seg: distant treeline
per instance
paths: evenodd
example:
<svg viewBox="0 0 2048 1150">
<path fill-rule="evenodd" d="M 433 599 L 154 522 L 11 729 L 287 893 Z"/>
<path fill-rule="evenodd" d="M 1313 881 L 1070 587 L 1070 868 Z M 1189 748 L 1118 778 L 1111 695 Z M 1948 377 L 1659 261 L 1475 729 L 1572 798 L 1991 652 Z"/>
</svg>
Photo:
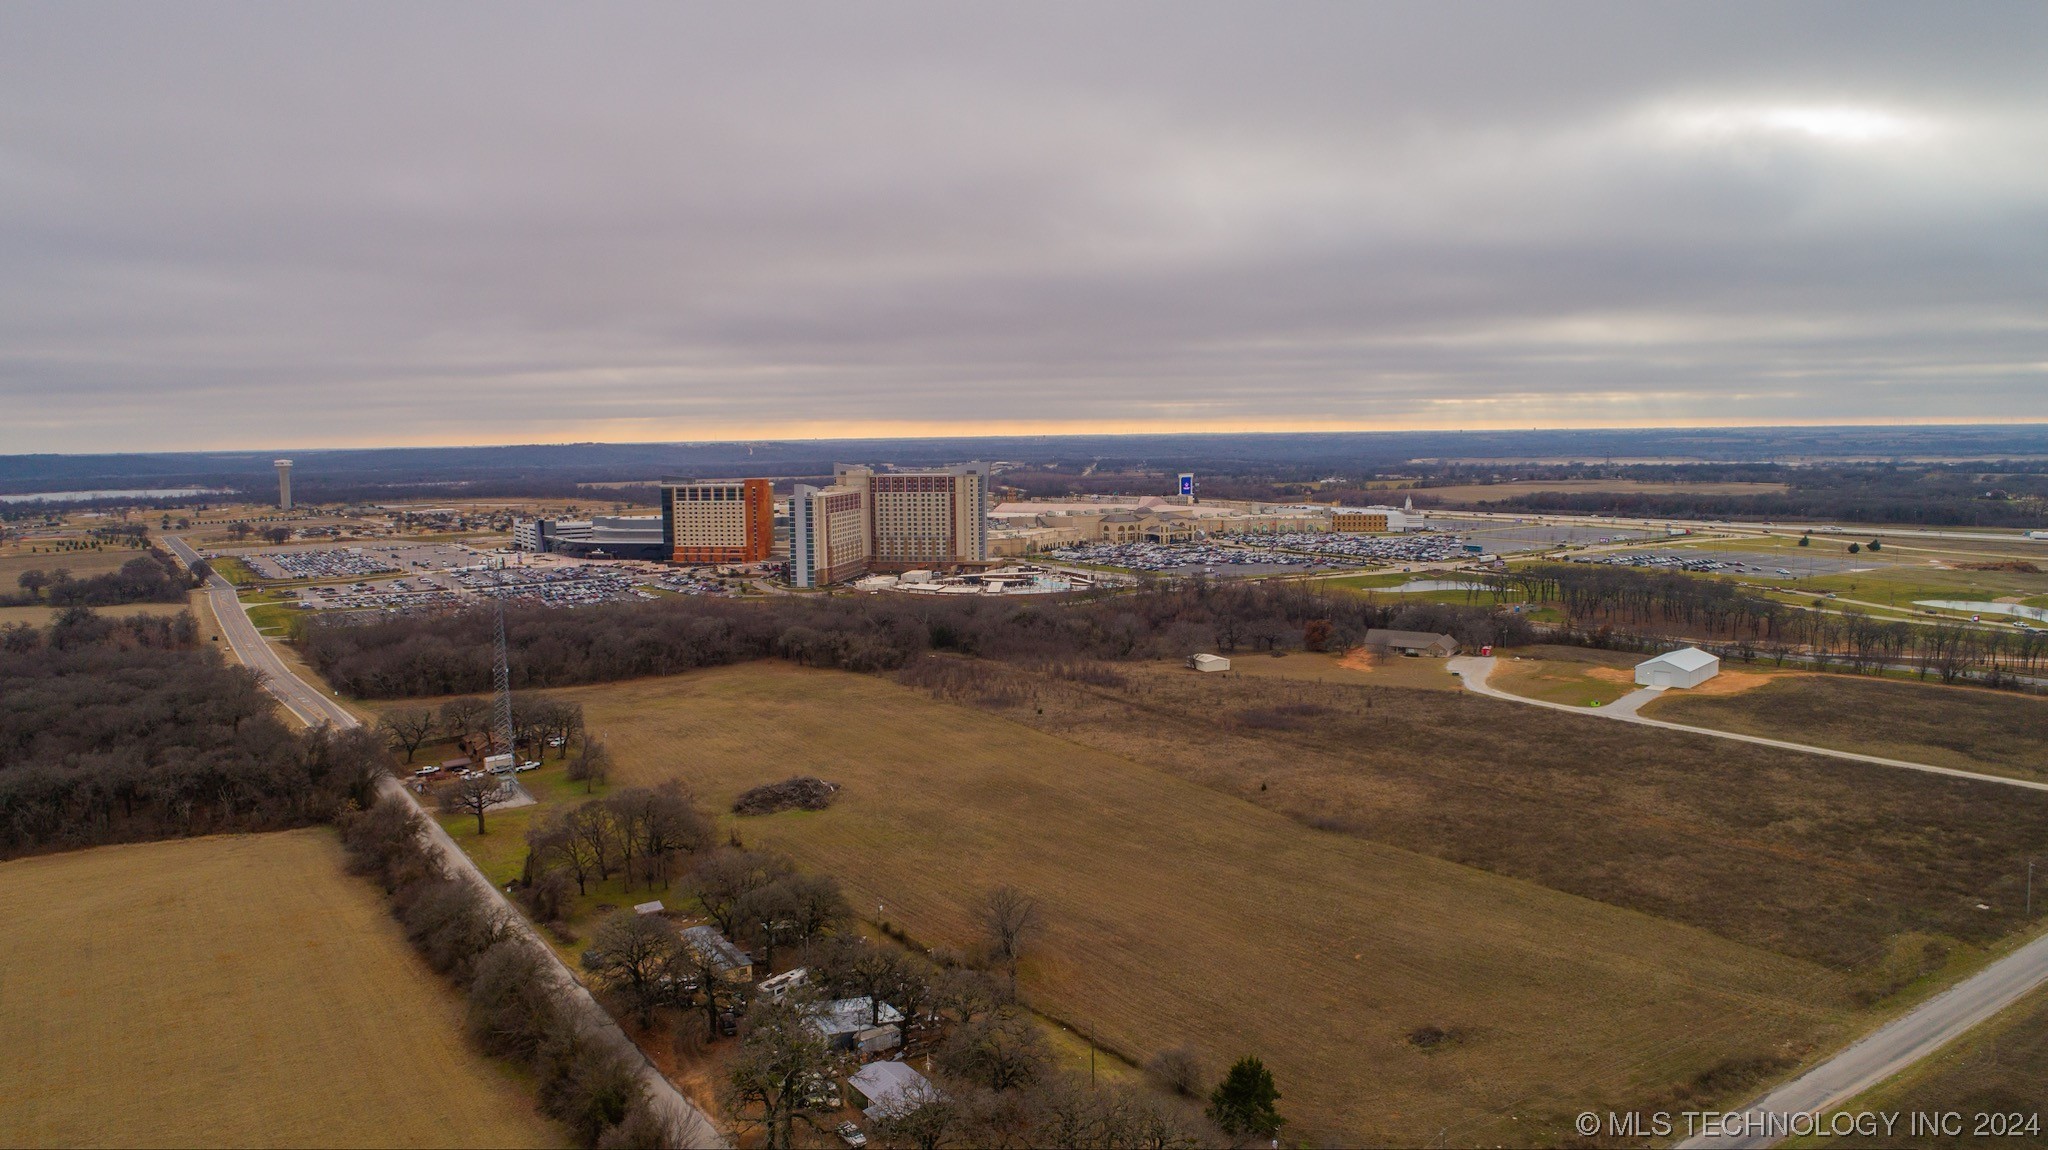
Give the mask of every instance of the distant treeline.
<svg viewBox="0 0 2048 1150">
<path fill-rule="evenodd" d="M 1701 639 L 1730 657 L 1746 661 L 1795 659 L 1821 668 L 1863 673 L 1904 666 L 1944 681 L 2010 687 L 2048 671 L 2048 633 L 2011 631 L 1948 623 L 1921 623 L 1883 619 L 1855 609 L 1805 609 L 1756 596 L 1731 583 L 1670 572 L 1649 572 L 1611 565 L 1541 564 L 1512 571 L 1471 576 L 1500 594 L 1558 606 L 1566 616 L 1565 626 L 1553 635 L 1558 641 L 1624 649 L 1657 649 L 1668 645 L 1667 636 Z"/>
<path fill-rule="evenodd" d="M 45 605 L 60 607 L 83 606 L 88 607 L 157 602 L 182 603 L 198 582 L 163 552 L 153 548 L 146 554 L 127 561 L 119 570 L 76 579 L 61 565 L 61 556 L 53 556 L 52 567 L 25 570 L 17 576 L 18 595 L 0 594 L 0 606 Z"/>
<path fill-rule="evenodd" d="M 1373 626 L 1448 632 L 1467 644 L 1526 642 L 1534 632 L 1523 618 L 1503 611 L 1439 604 L 1385 604 L 1283 583 L 1217 584 L 1198 582 L 1082 601 L 958 600 L 895 596 L 815 598 L 791 596 L 752 601 L 691 598 L 560 611 L 508 610 L 506 617 L 514 686 L 542 688 L 664 674 L 772 657 L 812 666 L 864 671 L 895 670 L 929 650 L 1027 662 L 1177 657 L 1200 651 L 1350 648 Z M 433 617 L 396 618 L 360 624 L 323 620 L 306 625 L 302 642 L 307 659 L 329 683 L 354 696 L 381 698 L 482 692 L 490 689 L 493 637 L 491 614 L 477 611 Z"/>
<path fill-rule="evenodd" d="M 1449 505 L 1430 493 L 1430 486 L 1490 482 L 1501 478 L 1501 469 L 1444 468 L 1432 472 L 1423 486 L 1407 492 L 1419 506 L 1468 506 L 1482 509 L 1667 518 L 1766 520 L 1834 520 L 1858 523 L 1972 527 L 2040 527 L 2048 524 L 2048 463 L 2008 462 L 1942 464 L 1834 464 L 1795 466 L 1756 464 L 1517 469 L 1513 475 L 1525 479 L 1614 478 L 1653 482 L 1764 482 L 1789 485 L 1783 493 L 1543 492 L 1504 495 L 1501 499 L 1468 498 Z"/>
<path fill-rule="evenodd" d="M 279 829 L 328 820 L 346 803 L 367 803 L 387 757 L 370 731 L 296 733 L 284 727 L 254 674 L 197 645 L 198 626 L 190 614 L 109 619 L 75 607 L 43 630 L 18 624 L 0 628 L 0 857 L 112 843 L 221 832 Z"/>
</svg>

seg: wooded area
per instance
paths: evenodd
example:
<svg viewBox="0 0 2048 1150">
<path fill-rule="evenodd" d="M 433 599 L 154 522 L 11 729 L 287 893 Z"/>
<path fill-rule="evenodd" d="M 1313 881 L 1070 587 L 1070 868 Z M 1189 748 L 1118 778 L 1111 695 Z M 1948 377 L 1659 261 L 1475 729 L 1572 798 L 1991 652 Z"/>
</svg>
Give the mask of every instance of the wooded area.
<svg viewBox="0 0 2048 1150">
<path fill-rule="evenodd" d="M 1534 634 L 1526 620 L 1503 610 L 1425 603 L 1387 605 L 1294 583 L 1195 583 L 1073 602 L 1039 604 L 876 597 L 780 597 L 750 602 L 700 597 L 562 611 L 507 609 L 506 623 L 514 687 L 541 688 L 620 680 L 775 657 L 808 666 L 861 671 L 892 670 L 931 650 L 1023 662 L 1181 657 L 1199 650 L 1348 649 L 1377 627 L 1448 632 L 1467 645 L 1527 642 Z M 492 658 L 492 615 L 476 610 L 453 615 L 368 621 L 320 620 L 306 627 L 303 641 L 306 658 L 328 682 L 359 698 L 427 696 L 489 690 Z"/>
<path fill-rule="evenodd" d="M 0 857 L 109 843 L 233 831 L 274 830 L 328 820 L 344 802 L 367 803 L 385 762 L 384 750 L 369 731 L 295 733 L 282 723 L 254 674 L 197 645 L 197 625 L 190 614 L 107 619 L 82 608 L 68 611 L 46 629 L 15 625 L 0 630 Z"/>
</svg>

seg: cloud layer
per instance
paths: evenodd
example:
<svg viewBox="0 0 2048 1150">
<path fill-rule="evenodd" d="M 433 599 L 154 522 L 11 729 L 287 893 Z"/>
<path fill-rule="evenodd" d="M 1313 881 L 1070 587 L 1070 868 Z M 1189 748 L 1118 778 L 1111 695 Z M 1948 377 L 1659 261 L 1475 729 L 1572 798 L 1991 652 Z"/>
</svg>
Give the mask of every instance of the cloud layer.
<svg viewBox="0 0 2048 1150">
<path fill-rule="evenodd" d="M 0 13 L 0 451 L 1107 430 L 1457 427 L 2048 419 L 2048 68 L 2048 9 L 2023 6 L 1234 5 L 95 6 L 63 2 Z"/>
</svg>

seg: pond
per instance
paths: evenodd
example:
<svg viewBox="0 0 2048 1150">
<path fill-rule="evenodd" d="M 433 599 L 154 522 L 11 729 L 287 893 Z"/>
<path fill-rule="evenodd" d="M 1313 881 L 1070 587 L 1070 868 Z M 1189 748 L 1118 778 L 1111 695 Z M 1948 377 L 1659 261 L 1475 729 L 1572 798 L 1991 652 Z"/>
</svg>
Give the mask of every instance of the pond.
<svg viewBox="0 0 2048 1150">
<path fill-rule="evenodd" d="M 2017 616 L 2038 620 L 2048 621 L 2048 609 L 2005 603 L 1977 601 L 1927 600 L 1915 601 L 1916 605 L 1944 610 L 1982 614 L 1996 614 Z"/>
</svg>

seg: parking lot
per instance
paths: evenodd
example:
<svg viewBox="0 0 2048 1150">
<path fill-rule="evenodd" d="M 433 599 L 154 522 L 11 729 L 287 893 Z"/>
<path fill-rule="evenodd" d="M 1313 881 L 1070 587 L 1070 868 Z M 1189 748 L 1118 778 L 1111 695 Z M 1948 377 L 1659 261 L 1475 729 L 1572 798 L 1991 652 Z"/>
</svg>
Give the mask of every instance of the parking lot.
<svg viewBox="0 0 2048 1150">
<path fill-rule="evenodd" d="M 1535 550 L 1549 550 L 1562 546 L 1578 546 L 1607 544 L 1645 539 L 1656 533 L 1640 529 L 1625 529 L 1597 525 L 1513 523 L 1432 516 L 1429 521 L 1432 526 L 1452 531 L 1469 542 L 1483 544 L 1487 552 L 1503 555 Z"/>
<path fill-rule="evenodd" d="M 1238 539 L 1251 540 L 1257 537 L 1233 537 L 1229 544 L 1212 541 L 1168 544 L 1150 543 L 1096 543 L 1071 545 L 1044 552 L 1044 559 L 1159 573 L 1237 575 L 1268 574 L 1279 571 L 1349 568 L 1360 565 L 1355 561 L 1338 557 L 1322 558 L 1278 549 L 1269 545 L 1239 545 Z"/>
<path fill-rule="evenodd" d="M 357 578 L 401 570 L 398 566 L 361 548 L 279 551 L 248 554 L 242 557 L 244 562 L 261 577 L 272 579 L 324 579 Z"/>
<path fill-rule="evenodd" d="M 1376 564 L 1438 562 L 1468 559 L 1474 557 L 1463 548 L 1469 541 L 1461 536 L 1440 534 L 1370 535 L 1318 532 L 1245 535 L 1240 538 L 1257 545 L 1290 551 L 1307 552 Z"/>
<path fill-rule="evenodd" d="M 1658 550 L 1571 557 L 1578 562 L 1704 573 L 1737 574 L 1769 580 L 1795 579 L 1810 576 L 1852 573 L 1872 569 L 1872 564 L 1847 555 L 1800 549 L 1796 552 L 1762 552 L 1679 550 Z"/>
</svg>

